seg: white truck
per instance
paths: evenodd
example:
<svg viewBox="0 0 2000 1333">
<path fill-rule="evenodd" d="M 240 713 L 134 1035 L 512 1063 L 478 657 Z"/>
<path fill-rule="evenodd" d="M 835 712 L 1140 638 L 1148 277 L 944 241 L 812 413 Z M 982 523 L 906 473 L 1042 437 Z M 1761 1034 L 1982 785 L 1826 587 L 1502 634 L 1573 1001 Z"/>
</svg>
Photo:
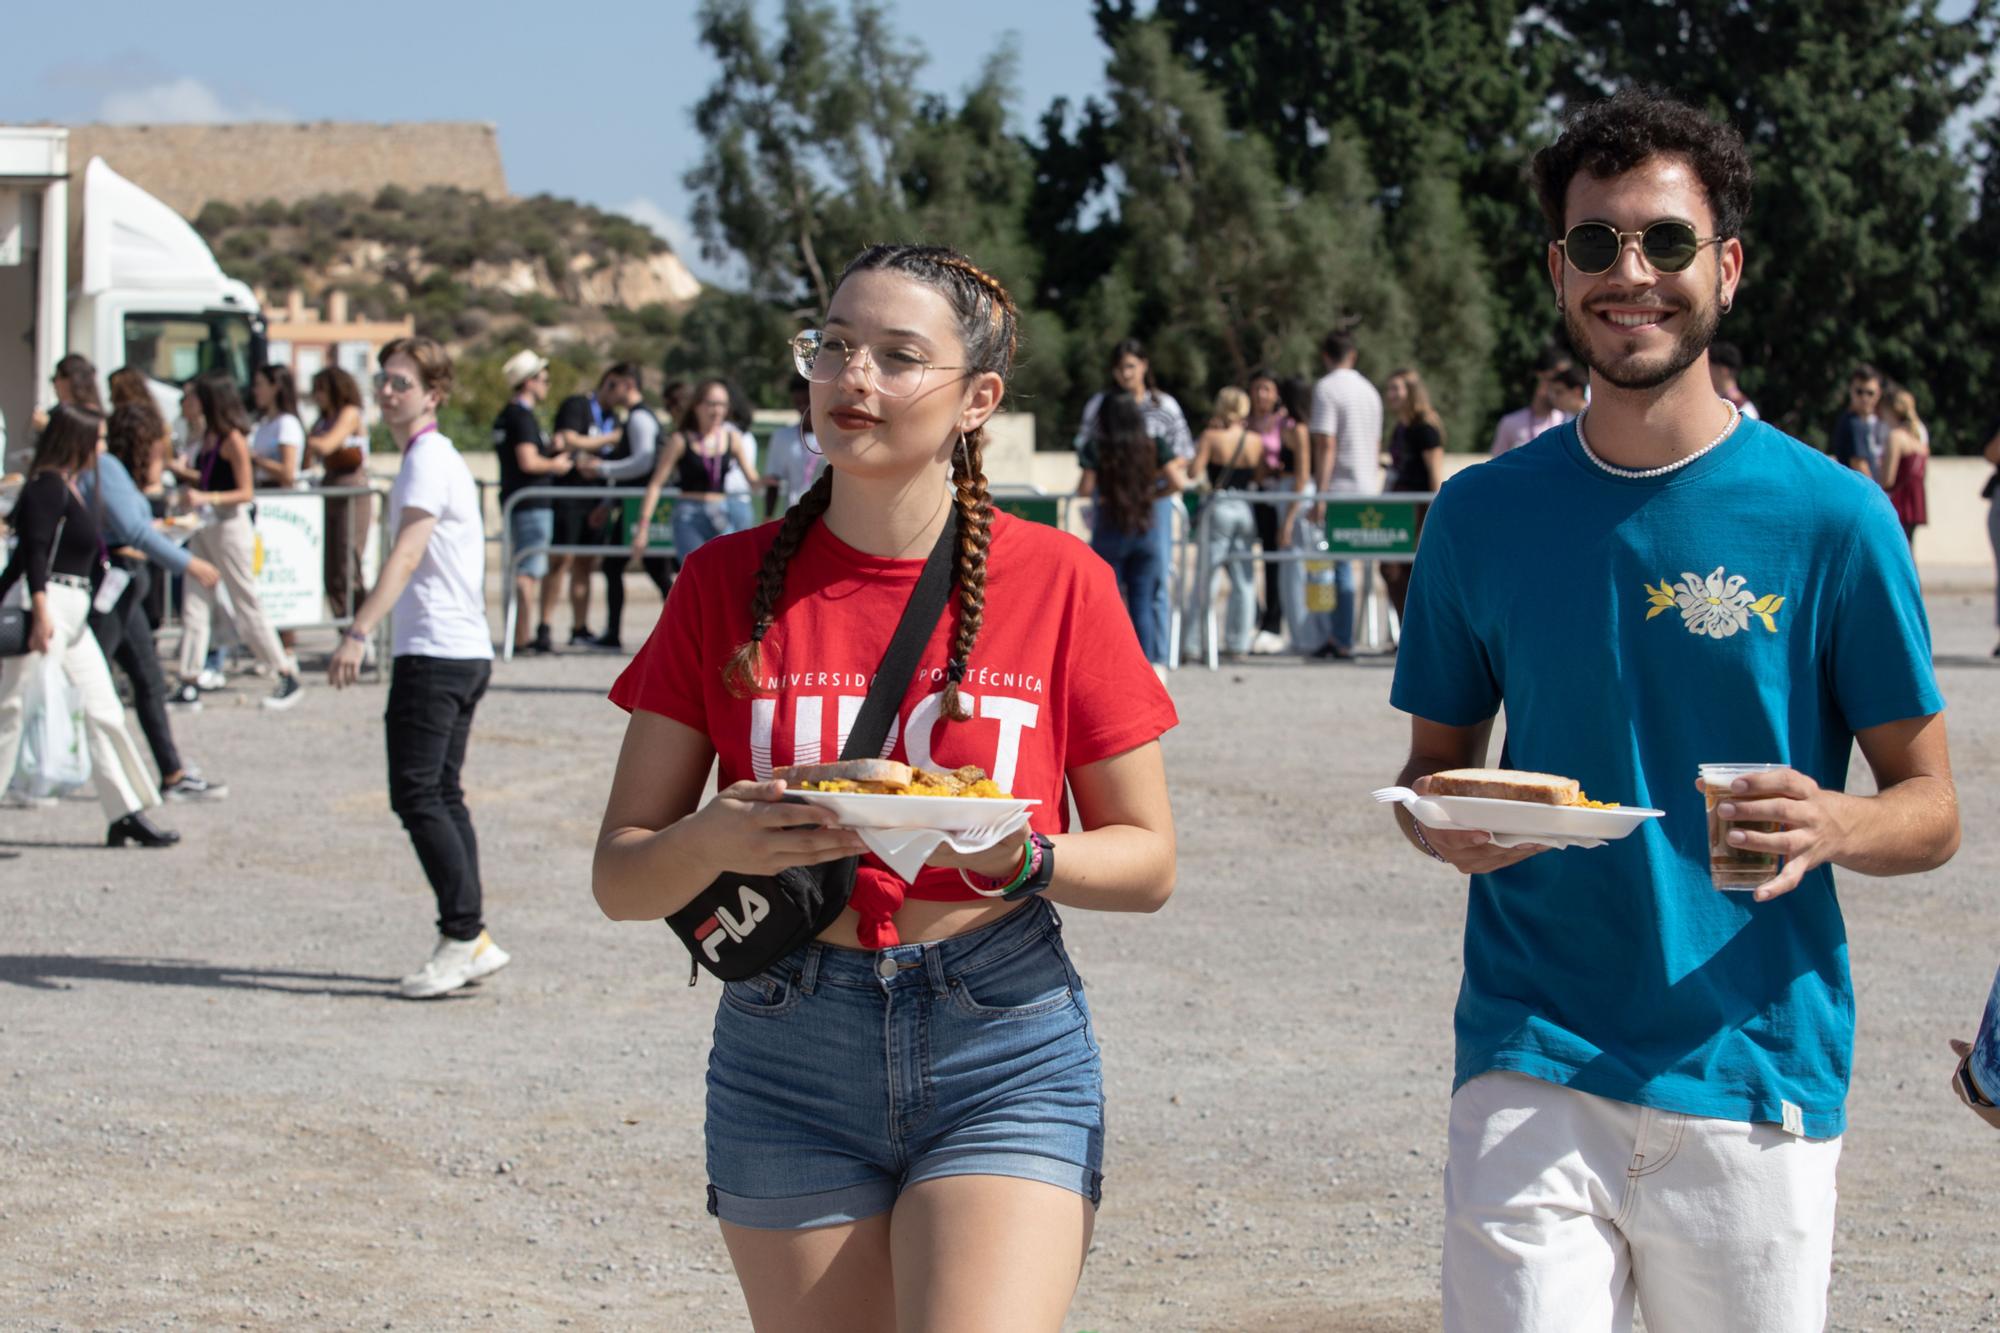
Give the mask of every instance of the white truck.
<svg viewBox="0 0 2000 1333">
<path fill-rule="evenodd" d="M 143 369 L 168 421 L 177 423 L 180 385 L 214 367 L 229 370 L 247 399 L 251 372 L 265 359 L 264 321 L 255 296 L 245 284 L 226 275 L 201 237 L 181 215 L 94 157 L 83 167 L 81 192 L 73 190 L 66 129 L 0 125 L 0 415 L 0 474 L 21 470 L 32 448 L 31 415 L 55 401 L 50 381 L 56 362 L 71 352 L 89 357 L 102 379 L 125 364 Z M 80 218 L 70 217 L 72 194 L 78 194 Z"/>
</svg>

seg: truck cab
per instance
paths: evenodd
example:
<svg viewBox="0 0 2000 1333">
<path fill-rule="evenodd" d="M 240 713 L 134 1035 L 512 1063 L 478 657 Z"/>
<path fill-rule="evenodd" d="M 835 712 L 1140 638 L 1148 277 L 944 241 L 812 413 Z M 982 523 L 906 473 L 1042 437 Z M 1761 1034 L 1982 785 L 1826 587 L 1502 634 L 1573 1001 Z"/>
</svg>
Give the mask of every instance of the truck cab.
<svg viewBox="0 0 2000 1333">
<path fill-rule="evenodd" d="M 180 387 L 198 376 L 218 367 L 230 373 L 247 403 L 252 375 L 265 357 L 264 321 L 256 298 L 243 282 L 226 276 L 198 232 L 173 209 L 117 173 L 98 157 L 85 166 L 79 252 L 72 266 L 76 279 L 69 314 L 69 350 L 89 356 L 102 377 L 127 364 L 144 370 L 167 421 L 178 424 Z"/>
<path fill-rule="evenodd" d="M 32 415 L 55 402 L 50 380 L 57 360 L 69 353 L 87 355 L 99 371 L 101 395 L 111 371 L 132 364 L 146 372 L 155 399 L 178 434 L 180 386 L 210 369 L 227 369 L 248 399 L 251 374 L 265 357 L 264 317 L 247 285 L 225 274 L 198 233 L 182 216 L 95 157 L 83 169 L 80 183 L 70 169 L 67 131 L 54 127 L 0 126 L 0 432 L 0 475 L 23 470 L 33 447 Z"/>
</svg>

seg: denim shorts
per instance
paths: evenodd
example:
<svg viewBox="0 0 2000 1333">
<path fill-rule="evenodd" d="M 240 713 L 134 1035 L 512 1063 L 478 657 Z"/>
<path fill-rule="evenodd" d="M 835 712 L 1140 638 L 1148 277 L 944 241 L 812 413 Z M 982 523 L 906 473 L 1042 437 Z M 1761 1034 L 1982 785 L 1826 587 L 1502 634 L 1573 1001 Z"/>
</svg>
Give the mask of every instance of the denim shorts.
<svg viewBox="0 0 2000 1333">
<path fill-rule="evenodd" d="M 718 1007 L 707 1079 L 706 1145 L 709 1212 L 727 1223 L 759 1229 L 800 1229 L 852 1222 L 889 1211 L 904 1188 L 927 1179 L 970 1174 L 1023 1178 L 1070 1189 L 1097 1204 L 1101 1199 L 1103 1126 L 1101 1061 L 1080 979 L 1066 955 L 1055 910 L 1039 897 L 989 926 L 946 940 L 867 951 L 810 943 L 751 980 L 727 983 Z"/>
<path fill-rule="evenodd" d="M 551 544 L 554 534 L 554 511 L 546 506 L 534 508 L 517 507 L 509 518 L 509 530 L 515 554 L 532 547 L 541 547 Z M 546 578 L 549 568 L 549 557 L 545 552 L 521 561 L 516 567 L 516 573 L 535 579 Z"/>
</svg>

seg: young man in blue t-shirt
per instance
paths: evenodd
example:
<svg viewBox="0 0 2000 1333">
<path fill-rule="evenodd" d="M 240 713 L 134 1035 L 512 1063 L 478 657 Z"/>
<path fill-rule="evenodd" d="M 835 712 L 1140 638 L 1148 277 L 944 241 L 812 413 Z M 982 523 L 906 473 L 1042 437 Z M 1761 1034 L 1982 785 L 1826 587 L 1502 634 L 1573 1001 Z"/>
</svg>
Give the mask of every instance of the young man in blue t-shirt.
<svg viewBox="0 0 2000 1333">
<path fill-rule="evenodd" d="M 1446 1180 L 1445 1327 L 1456 1330 L 1628 1329 L 1636 1302 L 1659 1333 L 1822 1329 L 1853 1030 L 1853 993 L 1832 865 L 1879 876 L 1930 870 L 1956 851 L 1959 826 L 1927 624 L 1906 542 L 1880 488 L 1717 397 L 1705 353 L 1738 288 L 1752 169 L 1736 132 L 1660 95 L 1631 91 L 1581 110 L 1535 162 L 1553 290 L 1593 392 L 1585 415 L 1450 481 L 1429 513 L 1409 598 L 1391 702 L 1413 716 L 1406 786 L 1442 769 L 1484 765 L 1494 717 L 1507 710 L 1503 765 L 1575 777 L 1592 796 L 1666 812 L 1600 849 L 1497 848 L 1486 833 L 1423 828 L 1397 810 L 1413 845 L 1471 875 Z M 1779 822 L 1781 833 L 1730 832 L 1735 846 L 1784 856 L 1783 868 L 1751 893 L 1712 888 L 1700 764 L 1751 761 L 1787 765 L 1737 783 L 1721 814 L 1737 822 Z M 1875 773 L 1878 796 L 1843 793 L 1854 741 Z"/>
</svg>

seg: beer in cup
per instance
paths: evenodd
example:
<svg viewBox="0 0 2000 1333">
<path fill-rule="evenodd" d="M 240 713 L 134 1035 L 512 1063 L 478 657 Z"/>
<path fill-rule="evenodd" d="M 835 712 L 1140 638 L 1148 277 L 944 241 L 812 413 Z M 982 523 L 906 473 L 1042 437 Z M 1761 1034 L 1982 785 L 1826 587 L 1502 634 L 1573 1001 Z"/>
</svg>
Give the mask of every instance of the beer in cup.
<svg viewBox="0 0 2000 1333">
<path fill-rule="evenodd" d="M 1732 828 L 1772 834 L 1782 829 L 1777 822 L 1725 821 L 1718 814 L 1718 805 L 1733 798 L 1732 785 L 1740 777 L 1787 768 L 1784 764 L 1756 763 L 1752 764 L 1706 764 L 1699 766 L 1699 781 L 1705 798 L 1711 883 L 1720 891 L 1749 891 L 1773 878 L 1779 870 L 1779 857 L 1776 853 L 1733 846 L 1726 837 Z"/>
</svg>

